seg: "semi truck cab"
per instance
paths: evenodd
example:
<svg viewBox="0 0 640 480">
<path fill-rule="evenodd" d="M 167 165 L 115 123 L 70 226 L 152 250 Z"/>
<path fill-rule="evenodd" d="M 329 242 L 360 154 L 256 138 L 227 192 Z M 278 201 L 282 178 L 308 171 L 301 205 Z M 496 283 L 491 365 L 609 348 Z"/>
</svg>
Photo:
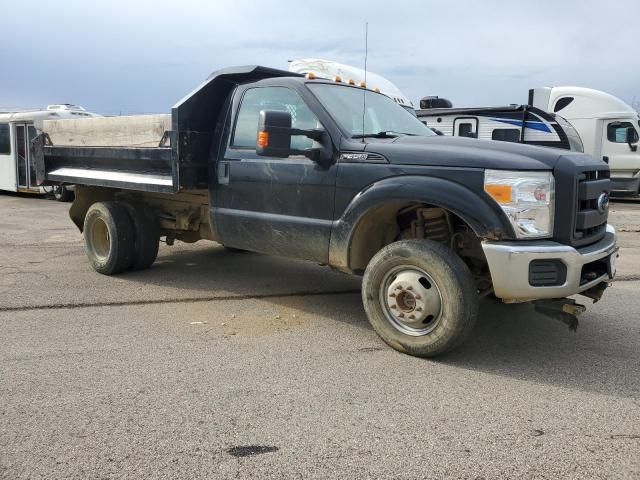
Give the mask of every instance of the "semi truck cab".
<svg viewBox="0 0 640 480">
<path fill-rule="evenodd" d="M 608 162 L 611 172 L 611 190 L 613 195 L 638 195 L 640 191 L 640 153 L 638 146 L 640 127 L 640 117 L 633 108 L 615 96 L 593 89 L 577 87 L 544 87 L 530 90 L 529 103 L 534 106 L 560 115 L 570 122 L 579 134 L 584 146 L 584 152 Z"/>
</svg>

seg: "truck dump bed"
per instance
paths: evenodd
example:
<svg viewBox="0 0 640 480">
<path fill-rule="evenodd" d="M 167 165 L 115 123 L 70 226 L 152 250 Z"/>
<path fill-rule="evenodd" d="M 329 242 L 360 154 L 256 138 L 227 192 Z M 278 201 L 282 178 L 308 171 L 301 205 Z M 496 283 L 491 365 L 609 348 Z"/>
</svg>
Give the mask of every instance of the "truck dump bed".
<svg viewBox="0 0 640 480">
<path fill-rule="evenodd" d="M 140 116 L 108 117 L 86 119 L 86 125 L 76 120 L 62 120 L 46 121 L 43 126 L 42 151 L 46 159 L 46 180 L 50 182 L 91 185 L 105 187 L 116 186 L 123 188 L 148 191 L 169 192 L 174 191 L 174 165 L 169 135 L 171 119 L 170 115 L 144 115 Z"/>
<path fill-rule="evenodd" d="M 298 74 L 257 66 L 228 68 L 214 73 L 202 84 L 176 104 L 169 115 L 152 115 L 85 119 L 81 122 L 62 120 L 45 124 L 44 132 L 35 139 L 32 146 L 38 186 L 61 183 L 116 188 L 142 191 L 174 193 L 185 190 L 199 190 L 208 188 L 208 164 L 220 113 L 231 91 L 240 83 L 281 76 L 296 76 Z"/>
</svg>

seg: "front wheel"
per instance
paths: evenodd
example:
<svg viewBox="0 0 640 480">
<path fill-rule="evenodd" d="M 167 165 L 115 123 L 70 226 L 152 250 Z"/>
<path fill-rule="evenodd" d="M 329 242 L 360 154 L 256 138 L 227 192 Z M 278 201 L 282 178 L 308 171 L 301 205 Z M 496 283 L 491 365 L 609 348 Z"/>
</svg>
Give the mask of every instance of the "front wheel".
<svg viewBox="0 0 640 480">
<path fill-rule="evenodd" d="M 420 357 L 432 357 L 447 352 L 462 343 L 472 330 L 476 320 L 478 308 L 478 297 L 473 276 L 462 259 L 442 244 L 427 240 L 405 240 L 392 243 L 381 250 L 371 259 L 364 273 L 362 292 L 364 307 L 370 323 L 379 336 L 391 347 L 401 352 Z"/>
</svg>

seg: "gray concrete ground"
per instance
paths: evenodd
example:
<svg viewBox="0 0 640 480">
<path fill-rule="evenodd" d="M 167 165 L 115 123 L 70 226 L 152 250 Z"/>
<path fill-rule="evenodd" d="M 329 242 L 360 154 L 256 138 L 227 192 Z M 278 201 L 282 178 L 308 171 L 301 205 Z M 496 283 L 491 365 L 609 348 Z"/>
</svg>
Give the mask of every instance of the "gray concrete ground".
<svg viewBox="0 0 640 480">
<path fill-rule="evenodd" d="M 150 270 L 110 278 L 93 273 L 85 259 L 81 236 L 66 217 L 67 205 L 34 198 L 0 194 L 0 477 L 4 479 L 122 478 L 640 478 L 640 203 L 613 203 L 613 220 L 621 230 L 620 281 L 583 315 L 577 333 L 570 333 L 564 325 L 536 314 L 526 305 L 509 307 L 486 301 L 472 339 L 457 351 L 433 362 L 402 355 L 386 347 L 369 327 L 358 296 L 359 280 L 307 263 L 253 254 L 232 254 L 210 243 L 162 247 L 158 262 Z"/>
</svg>

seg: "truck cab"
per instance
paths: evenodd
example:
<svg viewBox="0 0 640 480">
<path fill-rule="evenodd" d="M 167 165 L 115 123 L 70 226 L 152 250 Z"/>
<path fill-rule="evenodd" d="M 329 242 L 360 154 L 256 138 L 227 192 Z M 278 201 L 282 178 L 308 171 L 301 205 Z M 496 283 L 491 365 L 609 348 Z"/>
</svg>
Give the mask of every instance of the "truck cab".
<svg viewBox="0 0 640 480">
<path fill-rule="evenodd" d="M 640 153 L 637 147 L 640 129 L 640 117 L 633 108 L 615 96 L 593 89 L 567 86 L 538 88 L 530 90 L 530 103 L 534 106 L 560 115 L 570 122 L 579 134 L 583 144 L 585 152 L 597 158 L 602 158 L 609 163 L 611 171 L 611 183 L 612 195 L 638 195 L 640 188 Z"/>
</svg>

